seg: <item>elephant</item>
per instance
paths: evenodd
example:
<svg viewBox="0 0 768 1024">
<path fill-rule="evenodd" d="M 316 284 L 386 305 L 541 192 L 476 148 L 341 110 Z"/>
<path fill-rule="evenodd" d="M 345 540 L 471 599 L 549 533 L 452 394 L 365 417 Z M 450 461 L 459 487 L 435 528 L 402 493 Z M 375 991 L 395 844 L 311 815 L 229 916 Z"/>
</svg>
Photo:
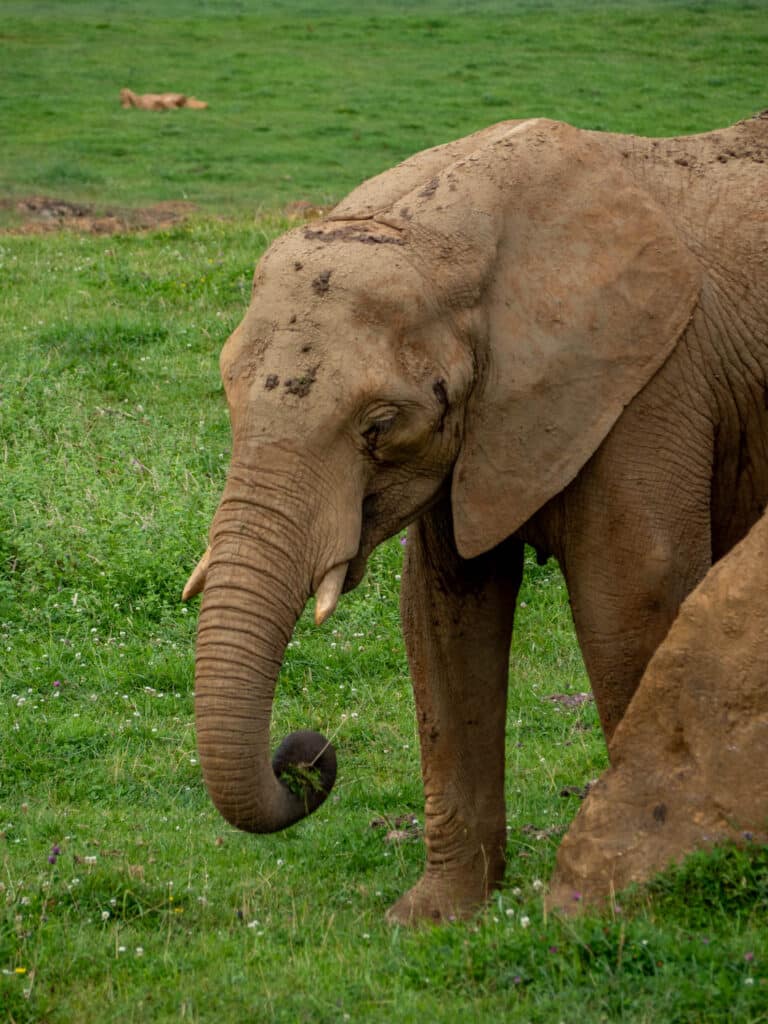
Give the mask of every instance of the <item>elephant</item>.
<svg viewBox="0 0 768 1024">
<path fill-rule="evenodd" d="M 221 351 L 221 372 L 230 414 L 233 448 L 224 491 L 211 525 L 208 550 L 190 578 L 184 597 L 203 591 L 195 658 L 196 730 L 204 782 L 217 809 L 235 827 L 257 833 L 281 830 L 320 806 L 336 776 L 336 753 L 324 736 L 305 730 L 290 734 L 270 761 L 270 720 L 277 675 L 298 617 L 313 594 L 318 625 L 360 581 L 373 548 L 408 527 L 401 587 L 401 620 L 415 697 L 425 798 L 426 867 L 420 880 L 387 911 L 393 922 L 437 921 L 472 915 L 503 880 L 505 857 L 504 745 L 510 645 L 525 543 L 560 562 L 577 634 L 607 743 L 685 596 L 758 519 L 768 502 L 768 122 L 767 112 L 722 130 L 676 138 L 648 138 L 586 130 L 543 118 L 504 122 L 417 154 L 357 187 L 321 220 L 297 227 L 275 240 L 256 266 L 249 308 Z"/>
</svg>

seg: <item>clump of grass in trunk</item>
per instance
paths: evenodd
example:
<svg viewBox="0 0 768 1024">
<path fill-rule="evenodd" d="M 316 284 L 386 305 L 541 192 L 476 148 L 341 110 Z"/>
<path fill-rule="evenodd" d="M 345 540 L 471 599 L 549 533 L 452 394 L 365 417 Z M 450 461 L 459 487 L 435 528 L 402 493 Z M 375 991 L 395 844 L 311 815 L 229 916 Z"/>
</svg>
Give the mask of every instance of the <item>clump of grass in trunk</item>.
<svg viewBox="0 0 768 1024">
<path fill-rule="evenodd" d="M 306 763 L 300 763 L 287 766 L 281 769 L 278 776 L 281 782 L 296 796 L 306 800 L 311 793 L 324 794 L 325 790 L 322 784 L 322 778 L 320 770 L 312 764 Z"/>
</svg>

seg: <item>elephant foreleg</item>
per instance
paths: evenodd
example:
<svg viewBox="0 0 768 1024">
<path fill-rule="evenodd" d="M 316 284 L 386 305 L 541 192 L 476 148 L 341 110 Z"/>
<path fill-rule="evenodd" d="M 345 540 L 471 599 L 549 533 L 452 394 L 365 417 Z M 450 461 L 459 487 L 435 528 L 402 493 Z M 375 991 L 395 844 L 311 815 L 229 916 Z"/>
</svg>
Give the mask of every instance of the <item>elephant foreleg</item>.
<svg viewBox="0 0 768 1024">
<path fill-rule="evenodd" d="M 435 920 L 467 915 L 477 908 L 503 877 L 505 859 L 504 748 L 509 652 L 516 597 L 522 570 L 522 544 L 512 539 L 480 558 L 463 561 L 456 552 L 448 502 L 431 511 L 409 530 L 401 596 L 401 614 L 416 703 L 425 794 L 426 869 L 420 881 L 389 910 L 390 920 L 406 923 L 425 918 Z"/>
</svg>

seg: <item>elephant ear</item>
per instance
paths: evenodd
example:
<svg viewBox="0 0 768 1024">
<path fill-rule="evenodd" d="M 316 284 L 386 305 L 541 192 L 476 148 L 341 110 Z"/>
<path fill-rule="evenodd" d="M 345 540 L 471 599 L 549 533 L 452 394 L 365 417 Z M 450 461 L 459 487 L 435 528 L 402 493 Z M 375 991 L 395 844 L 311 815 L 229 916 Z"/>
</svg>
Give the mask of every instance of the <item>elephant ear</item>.
<svg viewBox="0 0 768 1024">
<path fill-rule="evenodd" d="M 645 149 L 633 154 L 633 139 L 577 130 L 558 123 L 538 120 L 513 128 L 507 136 L 452 168 L 454 202 L 465 194 L 468 226 L 476 219 L 500 218 L 494 256 L 475 315 L 478 338 L 478 378 L 467 408 L 463 444 L 453 473 L 452 498 L 455 540 L 462 557 L 472 558 L 499 544 L 572 480 L 610 431 L 622 411 L 668 357 L 691 318 L 699 290 L 699 267 L 666 213 L 630 174 L 631 158 L 640 164 Z"/>
</svg>

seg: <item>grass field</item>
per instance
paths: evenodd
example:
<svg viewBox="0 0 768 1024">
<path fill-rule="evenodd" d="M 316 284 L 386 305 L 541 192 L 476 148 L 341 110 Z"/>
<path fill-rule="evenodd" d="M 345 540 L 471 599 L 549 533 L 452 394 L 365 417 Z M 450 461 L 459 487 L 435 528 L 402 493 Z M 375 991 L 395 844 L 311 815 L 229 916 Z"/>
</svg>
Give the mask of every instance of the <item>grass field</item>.
<svg viewBox="0 0 768 1024">
<path fill-rule="evenodd" d="M 101 0 L 3 0 L 0 30 L 0 192 L 7 194 L 47 193 L 102 202 L 133 203 L 185 198 L 211 211 L 265 207 L 297 198 L 321 203 L 338 198 L 361 180 L 412 153 L 508 117 L 546 115 L 583 126 L 649 134 L 687 133 L 724 125 L 765 106 L 765 63 L 768 29 L 764 0 L 579 2 L 575 0 L 378 2 L 341 0 L 247 3 L 242 0 L 169 0 L 163 4 Z M 152 116 L 119 108 L 118 91 L 125 85 L 138 92 L 183 91 L 208 100 L 211 109 Z"/>
<path fill-rule="evenodd" d="M 588 689 L 557 567 L 528 565 L 513 651 L 508 732 L 508 885 L 476 922 L 411 934 L 385 927 L 383 911 L 420 873 L 421 842 L 388 843 L 373 821 L 422 812 L 417 740 L 396 604 L 402 549 L 396 538 L 376 553 L 365 581 L 322 630 L 302 619 L 279 681 L 274 735 L 312 726 L 334 737 L 340 756 L 340 782 L 320 812 L 286 833 L 260 838 L 234 832 L 217 816 L 202 787 L 195 749 L 191 693 L 196 606 L 181 606 L 179 592 L 202 550 L 228 465 L 229 429 L 218 374 L 218 350 L 247 305 L 253 263 L 271 238 L 288 226 L 279 211 L 291 200 L 329 201 L 406 154 L 506 117 L 546 114 L 587 126 L 661 134 L 713 128 L 767 107 L 768 23 L 761 3 L 342 3 L 236 2 L 139 2 L 0 2 L 0 197 L 47 196 L 106 207 L 186 200 L 200 207 L 198 217 L 162 232 L 108 236 L 63 232 L 0 235 L 0 1018 L 7 1022 L 307 1021 L 768 1022 L 768 854 L 702 856 L 621 902 L 623 913 L 568 923 L 543 914 L 542 892 L 560 835 L 577 808 L 560 790 L 597 776 L 606 761 L 593 704 L 570 709 L 545 697 Z M 180 88 L 210 101 L 210 110 L 162 115 L 120 110 L 116 95 L 123 84 L 140 91 Z M 2 214 L 8 227 L 19 221 L 11 204 Z"/>
</svg>

